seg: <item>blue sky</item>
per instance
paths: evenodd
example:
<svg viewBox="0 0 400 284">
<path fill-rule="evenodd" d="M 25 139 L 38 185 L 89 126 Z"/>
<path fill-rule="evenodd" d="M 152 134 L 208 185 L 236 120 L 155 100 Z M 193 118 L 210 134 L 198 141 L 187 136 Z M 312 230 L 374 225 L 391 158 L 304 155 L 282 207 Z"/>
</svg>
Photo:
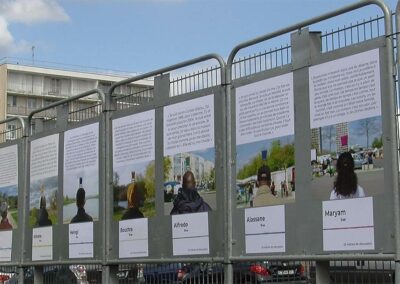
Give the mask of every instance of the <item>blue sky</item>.
<svg viewBox="0 0 400 284">
<path fill-rule="evenodd" d="M 294 138 L 293 134 L 288 136 L 280 137 L 249 143 L 240 145 L 236 147 L 237 153 L 237 160 L 236 171 L 238 172 L 243 166 L 251 161 L 255 157 L 261 154 L 261 151 L 265 150 L 269 151 L 273 141 L 280 140 L 281 146 L 289 144 L 294 143 Z"/>
<path fill-rule="evenodd" d="M 233 46 L 245 40 L 273 31 L 354 2 L 341 0 L 217 0 L 0 0 L 0 59 L 7 56 L 31 59 L 31 46 L 35 45 L 35 57 L 37 61 L 46 61 L 90 67 L 98 67 L 105 70 L 117 70 L 131 72 L 145 72 L 208 53 L 215 52 L 226 58 Z M 377 7 L 372 6 L 322 24 L 314 28 L 325 30 L 374 16 L 381 13 Z M 256 48 L 245 50 L 242 55 L 288 43 L 287 36 Z M 396 0 L 385 0 L 390 9 L 395 9 Z"/>
<path fill-rule="evenodd" d="M 367 119 L 352 121 L 348 123 L 349 139 L 348 143 L 350 147 L 353 146 L 358 145 L 362 147 L 370 147 L 374 139 L 382 137 L 382 121 L 380 116 L 368 118 L 369 124 L 369 141 L 367 146 L 367 139 L 365 130 L 365 124 Z M 331 126 L 322 127 L 322 148 L 326 151 L 336 151 L 336 125 L 329 125 Z M 329 137 L 331 137 L 331 145 L 329 145 Z M 331 133 L 329 135 L 329 129 L 331 129 Z"/>
</svg>

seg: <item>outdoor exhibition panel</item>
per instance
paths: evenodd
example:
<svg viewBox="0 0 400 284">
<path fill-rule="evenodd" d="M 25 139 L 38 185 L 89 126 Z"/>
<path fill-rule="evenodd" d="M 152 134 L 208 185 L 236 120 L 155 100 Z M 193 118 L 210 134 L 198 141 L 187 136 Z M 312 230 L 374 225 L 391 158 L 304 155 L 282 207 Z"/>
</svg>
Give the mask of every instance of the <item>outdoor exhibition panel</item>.
<svg viewBox="0 0 400 284">
<path fill-rule="evenodd" d="M 22 250 L 21 244 L 21 240 L 23 224 L 23 195 L 24 173 L 23 175 L 25 137 L 14 140 L 5 142 L 0 144 L 0 211 L 1 215 L 0 232 L 0 259 L 1 263 L 9 265 L 16 264 L 20 262 Z"/>
<path fill-rule="evenodd" d="M 203 259 L 223 256 L 223 213 L 224 175 L 224 88 L 218 85 L 170 97 L 170 77 L 168 73 L 154 78 L 153 98 L 148 102 L 125 109 L 112 112 L 112 133 L 109 137 L 110 148 L 109 153 L 109 161 L 113 163 L 109 170 L 108 176 L 113 178 L 106 183 L 111 186 L 107 196 L 113 205 L 109 218 L 111 232 L 119 232 L 110 235 L 109 259 L 113 262 L 140 259 L 144 261 L 189 258 Z M 185 203 L 186 209 L 174 207 L 184 186 L 187 171 L 192 172 L 195 180 L 197 205 Z"/>
<path fill-rule="evenodd" d="M 103 228 L 104 218 L 104 158 L 104 129 L 101 112 L 97 113 L 96 117 L 78 121 L 72 119 L 73 115 L 68 106 L 69 101 L 57 103 L 57 119 L 55 124 L 43 123 L 29 138 L 27 173 L 27 199 L 28 209 L 25 236 L 26 253 L 24 259 L 26 263 L 34 263 L 38 264 L 64 262 L 100 262 L 104 256 L 104 232 Z M 33 118 L 34 124 L 37 119 L 32 115 L 29 119 Z M 97 93 L 96 90 L 87 93 Z"/>
<path fill-rule="evenodd" d="M 395 241 L 393 209 L 393 189 L 397 187 L 397 160 L 395 134 L 393 95 L 389 90 L 388 58 L 385 39 L 381 37 L 326 53 L 321 53 L 321 34 L 304 29 L 291 35 L 291 63 L 286 65 L 233 81 L 232 107 L 232 147 L 236 149 L 235 162 L 236 194 L 235 202 L 238 208 L 234 210 L 233 221 L 234 256 L 242 256 L 280 254 L 288 255 L 355 254 L 393 254 L 395 250 Z M 345 198 L 335 191 L 341 182 L 355 184 L 356 191 Z M 263 166 L 267 166 L 271 175 L 269 186 L 265 186 L 262 180 Z M 343 161 L 348 172 L 339 171 Z M 347 164 L 344 152 L 350 152 Z"/>
</svg>

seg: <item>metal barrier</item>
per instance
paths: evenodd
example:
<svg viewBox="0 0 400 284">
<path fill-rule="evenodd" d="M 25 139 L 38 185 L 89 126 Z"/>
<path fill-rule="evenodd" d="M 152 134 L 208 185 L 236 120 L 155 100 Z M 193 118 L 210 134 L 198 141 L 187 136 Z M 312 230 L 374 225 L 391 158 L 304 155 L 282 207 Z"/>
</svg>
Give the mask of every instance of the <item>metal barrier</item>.
<svg viewBox="0 0 400 284">
<path fill-rule="evenodd" d="M 309 253 L 299 254 L 244 255 L 235 255 L 233 248 L 237 241 L 233 235 L 235 172 L 235 150 L 232 142 L 233 132 L 232 127 L 234 114 L 233 110 L 232 91 L 241 79 L 248 80 L 250 75 L 256 75 L 262 78 L 261 73 L 280 67 L 285 70 L 294 64 L 291 53 L 296 47 L 288 45 L 234 61 L 235 56 L 239 50 L 293 31 L 302 31 L 304 27 L 365 6 L 373 4 L 382 9 L 384 16 L 326 33 L 320 37 L 322 44 L 322 52 L 325 53 L 382 36 L 380 25 L 384 20 L 385 30 L 385 47 L 388 55 L 387 74 L 393 74 L 393 57 L 391 15 L 382 1 L 372 0 L 357 3 L 240 44 L 233 49 L 226 64 L 219 55 L 210 54 L 127 79 L 112 85 L 107 95 L 96 89 L 63 100 L 34 111 L 29 115 L 26 127 L 24 119 L 18 117 L 1 121 L 0 125 L 17 119 L 21 125 L 15 138 L 0 141 L 12 144 L 14 139 L 21 145 L 23 173 L 28 173 L 28 139 L 33 133 L 40 134 L 40 129 L 32 130 L 32 121 L 37 119 L 50 120 L 56 128 L 60 123 L 73 124 L 86 120 L 98 118 L 103 128 L 101 134 L 103 157 L 111 157 L 112 150 L 110 144 L 112 114 L 120 110 L 124 115 L 154 108 L 158 89 L 162 85 L 163 89 L 162 96 L 169 89 L 169 98 L 164 98 L 164 103 L 157 106 L 165 106 L 165 102 L 180 102 L 178 96 L 196 93 L 203 95 L 202 90 L 218 86 L 223 88 L 226 96 L 223 100 L 226 111 L 222 108 L 222 117 L 226 118 L 223 124 L 228 126 L 222 136 L 227 138 L 223 164 L 227 166 L 226 175 L 223 179 L 223 207 L 217 209 L 224 212 L 223 235 L 225 245 L 223 255 L 207 257 L 170 257 L 164 255 L 160 258 L 114 259 L 112 241 L 113 227 L 111 223 L 113 206 L 109 199 L 112 194 L 110 190 L 99 207 L 104 213 L 101 236 L 101 257 L 94 259 L 74 260 L 60 259 L 40 262 L 26 261 L 26 246 L 31 245 L 25 240 L 28 202 L 28 198 L 22 198 L 22 205 L 21 258 L 0 267 L 0 284 L 4 276 L 14 280 L 8 283 L 76 283 L 76 272 L 85 272 L 86 280 L 90 283 L 258 283 L 265 281 L 285 283 L 296 281 L 300 283 L 326 283 L 330 281 L 334 283 L 391 283 L 394 279 L 395 272 L 399 275 L 400 246 L 398 189 L 394 185 L 393 192 L 396 250 L 395 254 L 389 253 L 376 254 L 372 253 L 328 254 Z M 218 60 L 219 66 L 164 81 L 168 72 L 211 59 Z M 117 87 L 157 75 L 156 86 L 130 94 L 113 94 Z M 92 94 L 98 94 L 101 102 L 88 107 L 72 108 L 72 102 Z M 104 159 L 102 180 L 105 189 L 110 189 L 112 166 L 110 159 Z M 28 197 L 27 177 L 19 185 L 23 190 L 23 196 Z M 389 77 L 388 95 L 395 93 L 393 78 Z M 50 115 L 47 111 L 68 104 L 67 111 L 56 110 Z M 9 135 L 9 131 L 0 132 L 0 138 Z M 396 19 L 400 16 L 399 4 Z M 400 24 L 397 20 L 397 30 L 400 30 Z M 49 124 L 40 127 L 50 129 Z M 58 112 L 63 115 L 57 117 Z M 397 45 L 399 40 L 396 36 Z"/>
<path fill-rule="evenodd" d="M 290 32 L 297 31 L 301 31 L 302 28 L 336 16 L 371 4 L 376 5 L 381 9 L 384 15 L 384 19 L 386 42 L 386 49 L 388 56 L 387 72 L 389 81 L 388 88 L 389 100 L 393 103 L 394 86 L 393 75 L 393 59 L 392 28 L 391 13 L 382 1 L 362 1 L 305 21 L 242 43 L 234 47 L 229 56 L 227 62 L 227 85 L 232 84 L 232 68 L 235 56 L 239 50 Z M 227 246 L 225 260 L 226 262 L 244 260 L 256 260 L 260 258 L 256 256 L 240 256 L 236 257 L 232 256 L 232 251 L 233 238 L 232 234 L 233 228 L 232 224 L 233 218 L 233 214 L 232 210 L 234 197 L 233 190 L 230 190 L 227 200 L 226 224 L 227 228 L 226 242 Z M 397 171 L 393 173 L 392 183 L 393 181 L 394 212 L 396 248 L 396 255 L 386 255 L 384 259 L 399 259 L 400 255 L 399 250 L 400 249 L 399 242 L 400 238 L 398 221 L 399 220 L 398 179 Z M 228 128 L 227 139 L 227 156 L 229 165 L 235 165 L 235 152 L 232 143 L 233 132 L 231 128 Z M 326 262 L 320 265 L 317 261 L 317 281 L 324 283 L 328 281 L 328 276 L 326 268 Z M 232 101 L 231 88 L 227 88 L 227 125 L 232 125 Z M 227 186 L 232 189 L 235 188 L 234 177 L 234 170 L 227 171 Z M 269 259 L 301 259 L 305 255 L 281 256 L 272 255 Z M 231 265 L 227 265 L 225 272 L 227 281 L 224 283 L 232 283 L 231 275 L 233 274 L 233 269 Z M 320 260 L 328 260 L 332 258 L 332 255 L 312 255 L 309 259 Z M 366 259 L 376 259 L 377 255 L 369 255 L 363 254 L 362 257 Z M 342 258 L 351 257 L 351 255 L 334 255 L 338 258 Z M 400 265 L 396 265 L 396 271 L 400 273 Z M 392 132 L 390 139 L 396 139 Z"/>
</svg>

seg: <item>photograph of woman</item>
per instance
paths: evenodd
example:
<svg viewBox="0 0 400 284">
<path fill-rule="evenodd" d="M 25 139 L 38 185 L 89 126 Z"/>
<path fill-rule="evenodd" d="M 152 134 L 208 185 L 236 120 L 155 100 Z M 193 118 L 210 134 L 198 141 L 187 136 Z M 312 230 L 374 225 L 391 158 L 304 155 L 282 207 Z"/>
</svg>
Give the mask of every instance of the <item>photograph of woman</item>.
<svg viewBox="0 0 400 284">
<path fill-rule="evenodd" d="M 354 198 L 365 197 L 365 193 L 363 188 L 358 184 L 358 180 L 357 175 L 354 170 L 354 160 L 352 156 L 349 152 L 345 152 L 340 154 L 336 166 L 337 176 L 334 182 L 334 187 L 330 195 L 330 200 L 343 199 Z"/>
</svg>

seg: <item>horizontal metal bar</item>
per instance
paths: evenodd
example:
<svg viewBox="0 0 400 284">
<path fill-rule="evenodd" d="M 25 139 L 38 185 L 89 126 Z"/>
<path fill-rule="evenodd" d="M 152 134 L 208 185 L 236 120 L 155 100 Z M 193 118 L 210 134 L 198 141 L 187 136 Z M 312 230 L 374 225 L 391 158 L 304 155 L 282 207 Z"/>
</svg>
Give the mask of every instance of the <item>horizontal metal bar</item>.
<svg viewBox="0 0 400 284">
<path fill-rule="evenodd" d="M 223 262 L 224 258 L 222 257 L 217 257 L 213 258 L 208 257 L 202 258 L 195 258 L 191 257 L 189 258 L 171 258 L 149 259 L 121 259 L 109 260 L 108 259 L 107 264 L 111 265 L 114 264 L 119 264 L 140 263 L 150 263 L 148 264 L 155 263 L 176 263 L 178 262 L 185 263 L 191 262 L 189 263 L 202 262 Z"/>
<path fill-rule="evenodd" d="M 9 267 L 16 266 L 14 267 L 19 267 L 22 265 L 18 262 L 0 262 L 0 267 Z"/>
<path fill-rule="evenodd" d="M 102 260 L 88 260 L 74 259 L 70 259 L 68 260 L 62 260 L 64 261 L 59 260 L 57 261 L 53 260 L 47 261 L 31 261 L 23 262 L 23 263 L 19 265 L 23 267 L 30 266 L 45 266 L 62 265 L 66 265 L 83 264 L 88 265 L 92 264 L 93 265 L 98 264 L 102 265 L 104 264 Z"/>
<path fill-rule="evenodd" d="M 185 67 L 201 62 L 212 59 L 214 59 L 218 61 L 221 68 L 221 83 L 224 84 L 225 80 L 225 68 L 224 68 L 226 64 L 221 56 L 217 54 L 211 53 L 189 60 L 166 67 L 156 70 L 143 74 L 120 81 L 112 84 L 109 90 L 109 95 L 112 95 L 116 88 L 119 86 L 137 81 L 158 75 L 175 70 L 181 68 Z"/>
<path fill-rule="evenodd" d="M 380 260 L 395 261 L 395 254 L 332 254 L 326 255 L 278 255 L 256 256 L 242 256 L 230 257 L 231 261 L 235 262 L 242 261 L 255 261 L 264 259 L 271 260 L 316 260 L 314 261 L 321 260 Z"/>
<path fill-rule="evenodd" d="M 19 123 L 20 123 L 23 135 L 25 135 L 25 131 L 26 127 L 25 121 L 22 117 L 16 116 L 12 117 L 11 117 L 4 120 L 0 121 L 0 124 L 4 124 L 12 121 L 19 121 Z"/>
</svg>

